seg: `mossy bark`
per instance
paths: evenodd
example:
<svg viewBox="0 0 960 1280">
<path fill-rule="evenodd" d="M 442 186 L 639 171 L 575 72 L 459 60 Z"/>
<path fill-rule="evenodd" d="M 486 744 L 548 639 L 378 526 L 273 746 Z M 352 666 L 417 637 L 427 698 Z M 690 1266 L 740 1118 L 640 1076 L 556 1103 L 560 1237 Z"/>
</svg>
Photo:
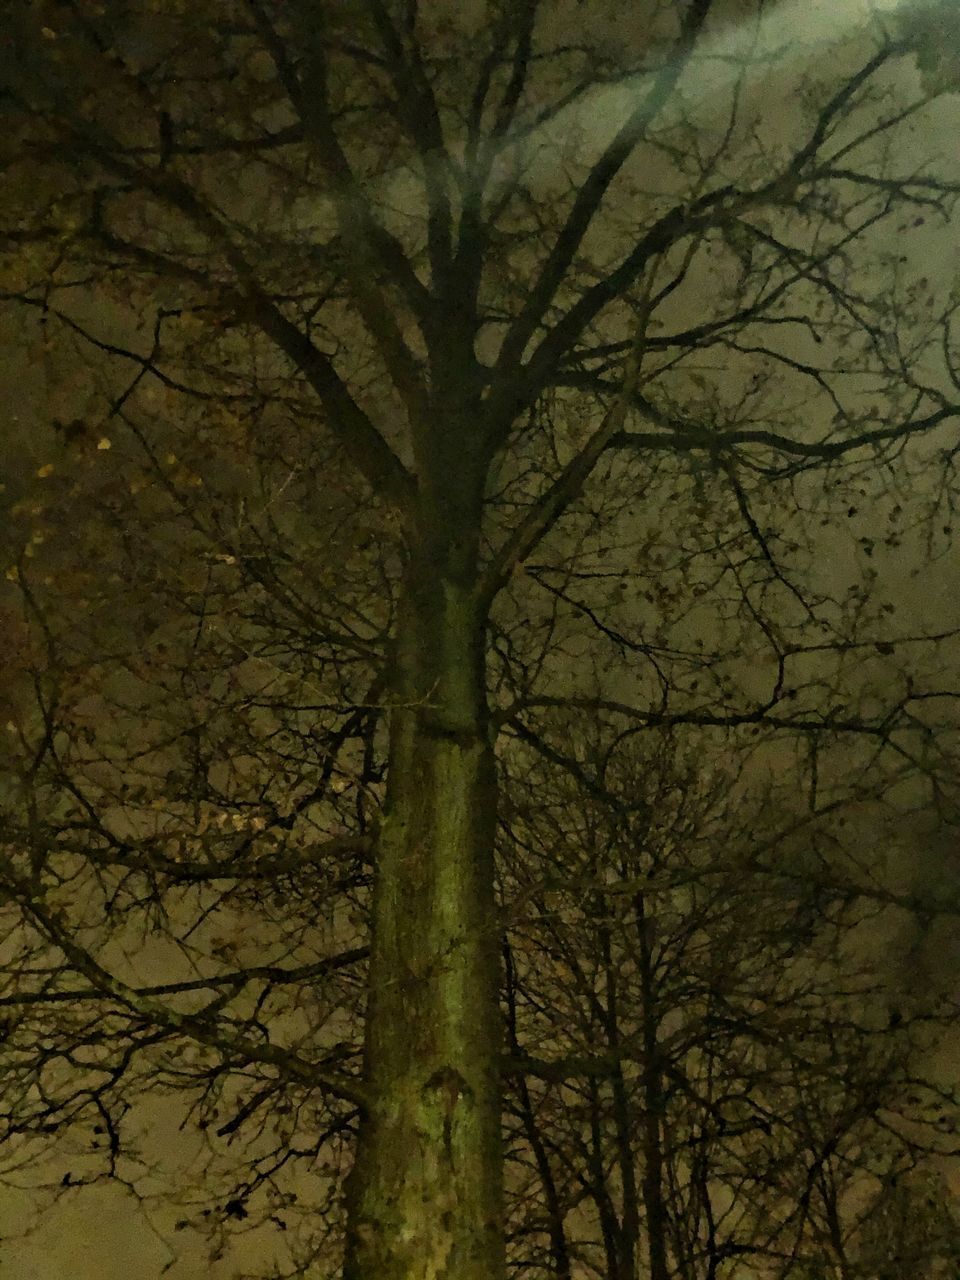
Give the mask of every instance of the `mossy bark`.
<svg viewBox="0 0 960 1280">
<path fill-rule="evenodd" d="M 497 1280 L 504 1274 L 501 1212 L 499 946 L 493 890 L 493 846 L 496 812 L 495 764 L 486 721 L 484 666 L 485 622 L 478 609 L 472 545 L 456 538 L 457 511 L 437 511 L 409 571 L 395 654 L 387 805 L 377 859 L 366 1039 L 366 1090 L 369 1100 L 350 1183 L 346 1280 Z"/>
</svg>

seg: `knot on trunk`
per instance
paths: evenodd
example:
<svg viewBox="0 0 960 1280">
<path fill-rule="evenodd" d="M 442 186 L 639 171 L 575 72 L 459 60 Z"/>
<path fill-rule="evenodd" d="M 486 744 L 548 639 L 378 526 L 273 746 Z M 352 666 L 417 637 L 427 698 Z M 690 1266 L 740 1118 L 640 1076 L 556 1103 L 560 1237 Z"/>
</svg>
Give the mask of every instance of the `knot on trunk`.
<svg viewBox="0 0 960 1280">
<path fill-rule="evenodd" d="M 424 1099 L 437 1122 L 442 1137 L 443 1149 L 446 1160 L 452 1164 L 453 1160 L 453 1125 L 455 1112 L 461 1099 L 472 1099 L 472 1091 L 463 1076 L 454 1068 L 445 1064 L 436 1070 L 423 1085 L 422 1091 Z"/>
</svg>

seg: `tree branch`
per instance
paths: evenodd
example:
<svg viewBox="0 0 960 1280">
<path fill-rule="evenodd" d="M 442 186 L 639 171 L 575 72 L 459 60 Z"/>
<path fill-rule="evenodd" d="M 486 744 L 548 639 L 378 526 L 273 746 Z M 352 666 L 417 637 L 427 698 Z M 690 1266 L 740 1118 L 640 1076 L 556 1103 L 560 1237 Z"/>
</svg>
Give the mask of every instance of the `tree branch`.
<svg viewBox="0 0 960 1280">
<path fill-rule="evenodd" d="M 366 1105 L 358 1085 L 347 1078 L 321 1070 L 289 1049 L 268 1043 L 257 1043 L 244 1036 L 227 1033 L 205 1014 L 188 1014 L 177 1012 L 152 996 L 144 996 L 103 968 L 67 931 L 58 915 L 39 906 L 30 886 L 4 872 L 0 883 L 44 936 L 61 951 L 70 967 L 87 979 L 95 989 L 155 1025 L 186 1036 L 229 1057 L 240 1057 L 249 1062 L 273 1067 L 281 1077 L 314 1088 L 324 1088 L 334 1095 L 359 1107 Z"/>
<path fill-rule="evenodd" d="M 662 109 L 685 68 L 712 5 L 712 0 L 691 0 L 682 19 L 680 34 L 673 50 L 651 87 L 595 163 L 575 199 L 567 219 L 546 260 L 524 306 L 508 330 L 497 363 L 497 372 L 510 378 L 516 375 L 529 341 L 540 324 L 612 182 L 646 130 Z"/>
</svg>

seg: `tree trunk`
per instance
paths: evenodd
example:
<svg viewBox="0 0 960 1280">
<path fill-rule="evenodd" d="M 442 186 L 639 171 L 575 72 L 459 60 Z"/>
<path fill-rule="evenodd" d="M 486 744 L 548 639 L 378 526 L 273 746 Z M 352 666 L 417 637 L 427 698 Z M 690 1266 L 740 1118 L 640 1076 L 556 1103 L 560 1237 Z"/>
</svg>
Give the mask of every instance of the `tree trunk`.
<svg viewBox="0 0 960 1280">
<path fill-rule="evenodd" d="M 546 1145 L 539 1127 L 526 1077 L 522 1073 L 517 1077 L 516 1088 L 523 1129 L 536 1163 L 546 1212 L 552 1271 L 557 1280 L 571 1280 L 571 1262 L 567 1239 L 564 1212 Z M 522 1052 L 517 1036 L 516 1019 L 516 995 L 510 946 L 504 946 L 504 953 L 507 1005 L 507 1029 L 510 1053 L 519 1059 Z"/>
<path fill-rule="evenodd" d="M 644 1114 L 642 1143 L 644 1162 L 642 1185 L 646 1224 L 649 1276 L 651 1280 L 668 1280 L 670 1272 L 667 1247 L 667 1231 L 668 1219 L 664 1193 L 663 1125 L 665 1102 L 659 1043 L 659 1015 L 652 944 L 654 924 L 647 915 L 643 895 L 637 894 L 634 899 L 640 956 L 639 972 L 641 987 L 644 1056 L 642 1079 Z"/>
<path fill-rule="evenodd" d="M 621 1194 L 621 1220 L 618 1255 L 618 1280 L 636 1280 L 638 1268 L 638 1244 L 640 1236 L 640 1216 L 634 1156 L 634 1135 L 631 1119 L 631 1102 L 620 1059 L 616 1056 L 611 1079 L 613 1114 L 616 1137 L 616 1164 L 619 1174 Z M 617 990 L 617 974 L 611 948 L 609 927 L 602 925 L 601 941 L 605 970 L 605 1027 L 608 1047 L 615 1055 L 621 1043 L 619 1020 L 619 994 Z"/>
<path fill-rule="evenodd" d="M 497 785 L 486 714 L 484 667 L 485 623 L 475 599 L 475 564 L 469 536 L 458 541 L 448 502 L 439 510 L 408 574 L 395 652 L 387 801 L 376 870 L 365 1052 L 367 1105 L 349 1191 L 346 1280 L 498 1280 L 503 1274 L 500 1076 L 499 939 L 492 884 Z"/>
</svg>

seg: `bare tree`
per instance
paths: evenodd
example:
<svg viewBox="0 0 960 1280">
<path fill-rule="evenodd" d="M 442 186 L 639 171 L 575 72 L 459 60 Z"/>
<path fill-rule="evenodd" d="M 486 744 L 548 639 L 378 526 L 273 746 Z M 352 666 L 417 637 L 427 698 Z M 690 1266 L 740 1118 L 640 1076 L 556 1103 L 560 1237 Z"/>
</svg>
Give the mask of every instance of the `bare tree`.
<svg viewBox="0 0 960 1280">
<path fill-rule="evenodd" d="M 20 962 L 7 1001 L 22 1012 L 61 1010 L 52 1039 L 34 1035 L 13 1128 L 43 1126 L 45 1109 L 96 1109 L 132 1056 L 192 1042 L 215 1093 L 227 1077 L 249 1117 L 283 1084 L 315 1145 L 359 1122 L 346 1240 L 346 1276 L 491 1278 L 502 1274 L 500 927 L 494 892 L 498 735 L 569 755 L 541 726 L 554 704 L 620 716 L 623 731 L 690 726 L 757 734 L 772 758 L 799 742 L 812 804 L 851 768 L 884 787 L 918 778 L 947 807 L 952 691 L 939 674 L 952 623 L 899 624 L 880 577 L 887 552 L 929 562 L 950 544 L 958 387 L 949 286 L 922 276 L 900 234 L 923 223 L 949 226 L 960 186 L 944 163 L 917 159 L 909 130 L 930 125 L 954 68 L 937 31 L 878 18 L 839 38 L 820 68 L 790 65 L 764 4 L 644 4 L 628 28 L 618 6 L 535 3 L 419 8 L 415 3 L 224 0 L 196 6 L 44 0 L 12 14 L 2 67 L 4 291 L 68 413 L 55 413 L 65 456 L 42 461 L 17 498 L 29 525 L 9 574 L 26 630 L 22 682 L 10 690 L 14 789 L 5 819 L 3 893 Z M 194 974 L 159 984 L 132 980 L 117 916 L 176 937 L 171 958 Z M 363 1060 L 332 1038 L 341 1012 L 364 1025 Z M 772 133 L 765 107 L 774 79 L 793 110 Z M 204 931 L 226 909 L 242 926 L 233 942 Z M 284 993 L 308 987 L 317 1003 L 306 1015 Z M 74 1047 L 103 1044 L 96 1068 Z M 284 1120 L 276 1160 L 294 1142 Z M 598 132 L 601 95 L 614 119 Z M 923 83 L 909 81 L 918 48 Z"/>
<path fill-rule="evenodd" d="M 509 903 L 508 1026 L 514 1058 L 525 1071 L 507 1091 L 521 1173 L 511 1184 L 521 1263 L 567 1275 L 721 1277 L 748 1267 L 759 1275 L 827 1254 L 835 1267 L 859 1231 L 878 1184 L 932 1156 L 952 1154 L 957 1098 L 925 1068 L 927 1056 L 955 1015 L 954 1003 L 935 992 L 894 1005 L 893 964 L 885 974 L 865 951 L 866 938 L 890 936 L 881 905 L 844 870 L 842 806 L 815 813 L 799 809 L 789 786 L 750 788 L 732 767 L 707 766 L 702 752 L 683 761 L 670 738 L 640 753 L 636 739 L 611 739 L 601 723 L 587 732 L 590 746 L 578 777 L 555 762 L 521 760 L 508 767 L 502 860 Z M 763 865 L 770 847 L 795 874 L 785 875 Z"/>
</svg>

